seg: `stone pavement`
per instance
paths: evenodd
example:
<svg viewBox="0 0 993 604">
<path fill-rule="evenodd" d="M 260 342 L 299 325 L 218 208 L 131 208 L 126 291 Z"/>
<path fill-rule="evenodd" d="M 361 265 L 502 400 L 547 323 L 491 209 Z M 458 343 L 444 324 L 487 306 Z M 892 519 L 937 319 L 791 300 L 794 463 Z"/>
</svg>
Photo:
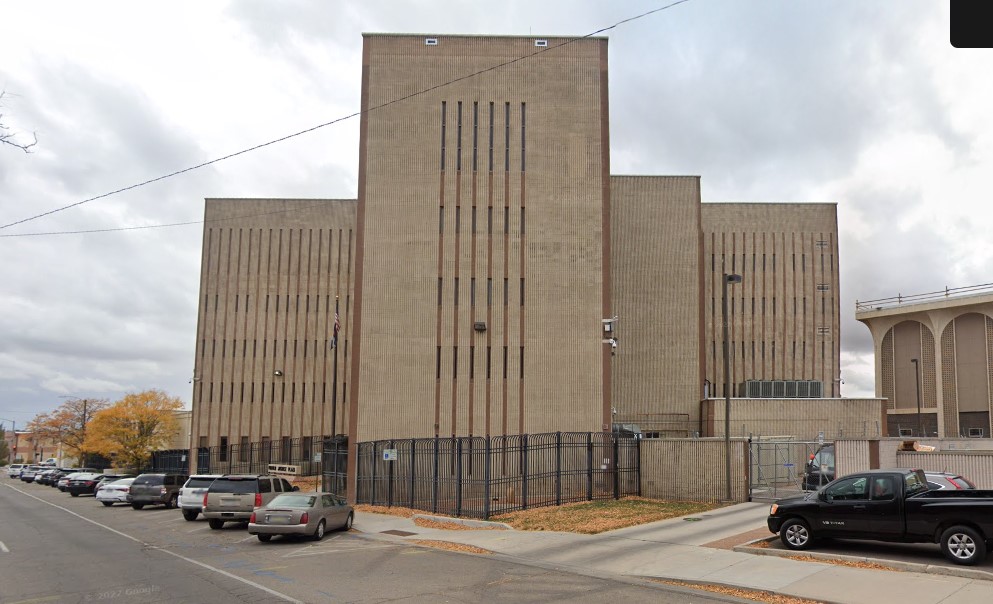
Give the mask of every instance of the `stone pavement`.
<svg viewBox="0 0 993 604">
<path fill-rule="evenodd" d="M 949 570 L 960 576 L 927 572 L 872 570 L 722 549 L 712 545 L 733 542 L 735 537 L 764 527 L 768 504 L 745 503 L 696 515 L 622 529 L 596 535 L 508 530 L 450 530 L 418 526 L 413 519 L 357 511 L 354 528 L 371 538 L 401 541 L 434 540 L 481 547 L 507 560 L 598 576 L 617 576 L 668 579 L 769 591 L 825 602 L 850 603 L 950 604 L 993 603 L 993 583 L 989 574 L 958 567 Z M 925 564 L 905 568 L 925 570 Z M 434 518 L 451 522 L 451 518 Z"/>
</svg>

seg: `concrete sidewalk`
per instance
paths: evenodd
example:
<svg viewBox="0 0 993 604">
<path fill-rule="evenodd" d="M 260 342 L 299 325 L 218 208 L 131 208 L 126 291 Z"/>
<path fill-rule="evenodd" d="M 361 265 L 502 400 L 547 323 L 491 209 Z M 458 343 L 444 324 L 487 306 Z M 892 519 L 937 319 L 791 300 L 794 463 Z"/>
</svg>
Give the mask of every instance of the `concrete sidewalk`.
<svg viewBox="0 0 993 604">
<path fill-rule="evenodd" d="M 371 538 L 399 541 L 434 540 L 474 546 L 491 551 L 506 559 L 528 565 L 550 566 L 584 574 L 669 579 L 770 591 L 819 601 L 856 604 L 890 602 L 905 604 L 967 603 L 986 604 L 993 601 L 993 581 L 966 577 L 853 568 L 826 563 L 801 561 L 701 546 L 705 543 L 727 538 L 764 526 L 768 508 L 766 504 L 749 503 L 736 505 L 687 518 L 673 519 L 595 535 L 507 530 L 447 530 L 418 526 L 413 519 L 360 512 L 356 513 L 355 528 Z"/>
</svg>

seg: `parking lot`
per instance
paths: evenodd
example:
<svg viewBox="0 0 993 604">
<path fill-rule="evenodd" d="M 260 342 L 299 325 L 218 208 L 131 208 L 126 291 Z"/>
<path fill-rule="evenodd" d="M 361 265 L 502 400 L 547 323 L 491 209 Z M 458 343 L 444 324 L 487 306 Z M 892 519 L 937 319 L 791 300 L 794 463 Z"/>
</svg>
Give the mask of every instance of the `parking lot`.
<svg viewBox="0 0 993 604">
<path fill-rule="evenodd" d="M 158 506 L 135 510 L 124 504 L 106 508 L 91 496 L 73 497 L 47 486 L 22 482 L 0 476 L 0 506 L 6 522 L 0 523 L 0 578 L 4 603 L 113 601 L 238 602 L 394 601 L 399 598 L 414 601 L 458 600 L 466 602 L 560 600 L 599 602 L 605 599 L 704 602 L 709 598 L 670 592 L 665 586 L 653 587 L 520 564 L 496 556 L 468 555 L 405 544 L 362 531 L 361 515 L 350 532 L 329 532 L 321 542 L 278 538 L 264 544 L 248 534 L 244 524 L 231 523 L 218 530 L 210 529 L 206 520 L 185 521 L 180 510 Z"/>
</svg>

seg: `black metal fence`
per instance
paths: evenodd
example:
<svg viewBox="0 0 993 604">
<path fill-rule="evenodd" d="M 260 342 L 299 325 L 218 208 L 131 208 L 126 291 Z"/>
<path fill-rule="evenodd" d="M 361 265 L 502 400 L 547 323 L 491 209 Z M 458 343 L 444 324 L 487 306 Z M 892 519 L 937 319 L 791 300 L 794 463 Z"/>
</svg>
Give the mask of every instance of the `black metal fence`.
<svg viewBox="0 0 993 604">
<path fill-rule="evenodd" d="M 614 498 L 640 493 L 640 440 L 607 433 L 557 433 L 491 437 L 461 437 L 393 440 L 358 443 L 356 502 L 375 505 L 400 506 L 449 515 L 485 518 L 505 512 L 572 502 Z"/>
<path fill-rule="evenodd" d="M 173 450 L 153 451 L 147 467 L 145 471 L 159 473 L 176 473 L 185 474 L 189 472 L 189 450 L 181 449 Z"/>
<path fill-rule="evenodd" d="M 321 474 L 321 456 L 323 449 L 323 439 L 316 437 L 304 437 L 295 439 L 285 438 L 278 440 L 233 444 L 225 446 L 203 447 L 197 448 L 197 473 L 234 474 L 266 474 L 271 464 L 281 466 L 279 472 L 303 476 L 312 476 Z"/>
</svg>

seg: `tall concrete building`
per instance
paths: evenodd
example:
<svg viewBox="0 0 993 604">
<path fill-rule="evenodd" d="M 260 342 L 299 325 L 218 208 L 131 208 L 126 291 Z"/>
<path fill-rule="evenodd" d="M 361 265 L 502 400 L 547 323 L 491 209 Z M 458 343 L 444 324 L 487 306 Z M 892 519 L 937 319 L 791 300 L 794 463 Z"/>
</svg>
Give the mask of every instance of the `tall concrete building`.
<svg viewBox="0 0 993 604">
<path fill-rule="evenodd" d="M 734 360 L 730 382 L 802 380 L 823 382 L 823 395 L 836 396 L 838 364 L 838 289 L 837 224 L 834 204 L 702 204 L 699 176 L 610 176 L 606 40 L 532 37 L 365 35 L 363 59 L 358 200 L 207 200 L 194 396 L 193 443 L 202 447 L 347 434 L 350 444 L 374 439 L 609 430 L 616 424 L 635 424 L 652 435 L 689 436 L 701 430 L 701 401 L 723 389 L 720 300 L 723 272 L 742 274 L 742 283 L 732 286 L 731 320 Z M 337 348 L 330 348 L 337 295 L 341 330 Z"/>
<path fill-rule="evenodd" d="M 869 328 L 874 342 L 876 396 L 887 399 L 887 420 L 889 435 L 990 437 L 993 432 L 991 421 L 993 406 L 993 287 L 984 285 L 928 293 L 857 302 L 856 318 Z"/>
</svg>

